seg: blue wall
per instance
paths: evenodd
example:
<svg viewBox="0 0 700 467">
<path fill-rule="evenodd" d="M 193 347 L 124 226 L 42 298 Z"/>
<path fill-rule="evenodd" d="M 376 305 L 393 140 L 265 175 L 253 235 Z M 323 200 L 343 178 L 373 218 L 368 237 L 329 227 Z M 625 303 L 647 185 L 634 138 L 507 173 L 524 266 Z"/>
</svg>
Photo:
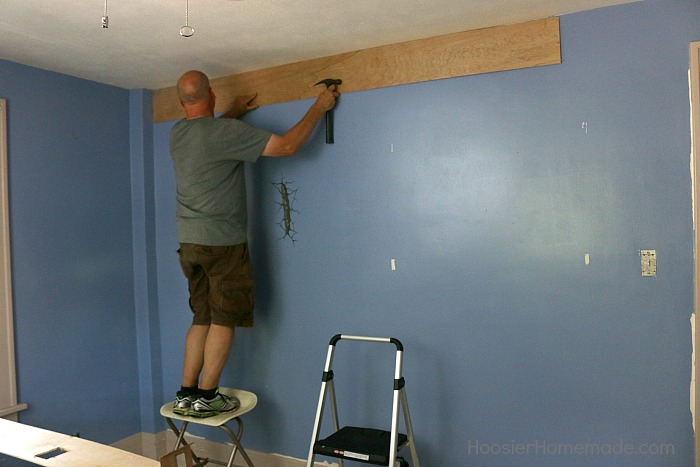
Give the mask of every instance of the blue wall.
<svg viewBox="0 0 700 467">
<path fill-rule="evenodd" d="M 342 95 L 335 114 L 335 146 L 324 145 L 322 132 L 293 160 L 262 160 L 250 168 L 251 241 L 259 286 L 256 328 L 241 331 L 222 383 L 257 391 L 261 404 L 247 427 L 250 447 L 306 457 L 328 339 L 336 333 L 397 336 L 404 342 L 407 389 L 421 460 L 428 466 L 692 465 L 693 454 L 689 391 L 691 340 L 689 320 L 693 301 L 689 111 L 687 78 L 689 42 L 700 39 L 700 4 L 696 1 L 649 1 L 562 17 L 562 65 L 462 78 Z M 176 262 L 172 172 L 167 149 L 168 122 L 155 128 L 159 290 L 163 352 L 164 391 L 172 393 L 179 383 L 183 335 L 189 319 L 185 286 Z M 340 342 L 336 364 L 341 424 L 388 424 L 389 399 L 371 395 L 381 377 L 391 379 L 391 349 L 367 349 Z M 282 132 L 303 115 L 311 101 L 260 108 L 245 119 Z M 273 184 L 284 177 L 296 191 L 295 212 L 296 243 L 281 239 L 279 197 Z M 658 254 L 658 278 L 641 277 L 639 249 L 655 249 Z M 673 454 L 615 454 L 620 443 L 639 451 L 673 449 Z M 580 444 L 603 450 L 603 455 L 567 454 L 566 447 Z M 379 364 L 373 356 L 389 357 L 389 365 Z"/>
<path fill-rule="evenodd" d="M 66 433 L 80 432 L 84 437 L 103 442 L 111 442 L 140 430 L 137 360 L 136 356 L 131 214 L 129 127 L 129 91 L 0 60 L 0 95 L 8 101 L 9 188 L 15 331 L 19 400 L 29 404 L 29 409 L 21 414 L 22 422 Z"/>
<path fill-rule="evenodd" d="M 258 283 L 256 327 L 240 330 L 222 383 L 255 391 L 261 402 L 245 428 L 248 447 L 304 458 L 307 454 L 328 338 L 337 333 L 398 336 L 406 346 L 404 374 L 422 464 L 428 466 L 546 466 L 577 465 L 692 466 L 693 442 L 689 405 L 691 339 L 689 321 L 693 295 L 689 113 L 687 79 L 689 41 L 700 40 L 700 5 L 697 0 L 652 0 L 561 17 L 562 65 L 460 78 L 343 95 L 336 111 L 336 145 L 324 145 L 321 127 L 300 155 L 290 160 L 263 160 L 249 167 L 251 242 Z M 31 404 L 20 421 L 109 443 L 136 432 L 165 430 L 156 408 L 179 387 L 184 336 L 190 318 L 185 284 L 177 263 L 172 171 L 166 143 L 171 123 L 150 126 L 150 92 L 124 90 L 0 60 L 0 96 L 8 99 L 10 190 L 15 320 L 20 401 Z M 383 426 L 389 422 L 389 393 L 374 394 L 391 386 L 392 348 L 340 342 L 335 364 L 341 423 Z M 308 100 L 260 108 L 244 118 L 280 133 L 296 122 L 311 104 Z M 296 243 L 281 238 L 279 196 L 272 183 L 284 178 L 296 192 L 293 213 Z M 659 277 L 641 278 L 639 249 L 657 249 Z M 578 444 L 603 450 L 598 455 L 566 453 Z M 617 449 L 630 447 L 638 452 L 618 455 Z M 642 454 L 640 450 L 666 450 L 673 453 Z"/>
</svg>

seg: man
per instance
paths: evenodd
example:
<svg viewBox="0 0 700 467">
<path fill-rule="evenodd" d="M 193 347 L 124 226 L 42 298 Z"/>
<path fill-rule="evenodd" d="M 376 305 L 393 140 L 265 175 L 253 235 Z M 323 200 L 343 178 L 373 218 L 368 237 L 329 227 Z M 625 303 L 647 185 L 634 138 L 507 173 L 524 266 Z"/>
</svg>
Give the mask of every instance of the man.
<svg viewBox="0 0 700 467">
<path fill-rule="evenodd" d="M 177 189 L 176 218 L 180 247 L 178 251 L 181 267 L 188 281 L 193 320 L 186 337 L 182 385 L 176 396 L 174 412 L 204 417 L 235 410 L 240 402 L 218 392 L 219 382 L 238 326 L 249 327 L 253 325 L 254 284 L 252 266 L 247 245 L 246 193 L 243 162 L 256 162 L 259 156 L 292 156 L 305 144 L 325 112 L 333 108 L 339 93 L 334 85 L 322 92 L 301 120 L 282 136 L 249 125 L 236 119 L 245 112 L 257 108 L 253 103 L 255 95 L 237 98 L 233 107 L 219 118 L 214 117 L 215 97 L 206 74 L 192 69 L 181 76 L 177 84 L 178 95 L 186 117 L 175 124 L 170 133 L 170 149 L 174 167 Z"/>
</svg>

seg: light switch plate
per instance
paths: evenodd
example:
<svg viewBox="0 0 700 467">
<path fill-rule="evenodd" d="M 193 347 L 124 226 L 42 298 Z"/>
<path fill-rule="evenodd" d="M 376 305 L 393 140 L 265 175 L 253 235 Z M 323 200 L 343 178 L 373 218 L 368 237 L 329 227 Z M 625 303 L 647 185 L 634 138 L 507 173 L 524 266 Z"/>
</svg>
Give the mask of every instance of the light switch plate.
<svg viewBox="0 0 700 467">
<path fill-rule="evenodd" d="M 656 277 L 656 260 L 657 262 L 656 250 L 640 250 L 642 276 L 651 277 Z"/>
</svg>

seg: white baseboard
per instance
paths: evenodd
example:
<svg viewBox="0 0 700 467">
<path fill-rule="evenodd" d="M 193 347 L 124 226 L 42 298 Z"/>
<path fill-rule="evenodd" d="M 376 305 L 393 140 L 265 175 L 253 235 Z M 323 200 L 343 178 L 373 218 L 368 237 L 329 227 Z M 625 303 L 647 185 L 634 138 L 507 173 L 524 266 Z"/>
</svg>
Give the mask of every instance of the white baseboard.
<svg viewBox="0 0 700 467">
<path fill-rule="evenodd" d="M 112 444 L 112 446 L 156 460 L 173 449 L 176 441 L 175 435 L 171 431 L 167 430 L 155 434 L 140 432 Z M 231 452 L 232 443 L 220 443 L 207 440 L 203 438 L 186 435 L 185 439 L 192 445 L 193 450 L 198 457 L 216 459 L 227 463 Z M 305 467 L 307 460 L 295 458 L 274 453 L 267 453 L 245 448 L 245 441 L 242 445 L 256 467 Z M 245 459 L 238 453 L 233 466 L 246 467 Z M 338 467 L 337 463 L 323 462 L 314 462 L 314 467 Z"/>
</svg>

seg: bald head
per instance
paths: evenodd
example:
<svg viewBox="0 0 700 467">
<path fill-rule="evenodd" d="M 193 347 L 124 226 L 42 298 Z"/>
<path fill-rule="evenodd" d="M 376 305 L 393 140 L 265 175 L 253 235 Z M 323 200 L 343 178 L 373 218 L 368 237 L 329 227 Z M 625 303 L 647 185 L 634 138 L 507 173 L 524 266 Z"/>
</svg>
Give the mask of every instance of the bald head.
<svg viewBox="0 0 700 467">
<path fill-rule="evenodd" d="M 177 90 L 179 98 L 183 104 L 190 105 L 198 103 L 207 99 L 210 97 L 210 84 L 207 75 L 200 71 L 196 70 L 190 70 L 181 76 L 177 83 Z"/>
</svg>

